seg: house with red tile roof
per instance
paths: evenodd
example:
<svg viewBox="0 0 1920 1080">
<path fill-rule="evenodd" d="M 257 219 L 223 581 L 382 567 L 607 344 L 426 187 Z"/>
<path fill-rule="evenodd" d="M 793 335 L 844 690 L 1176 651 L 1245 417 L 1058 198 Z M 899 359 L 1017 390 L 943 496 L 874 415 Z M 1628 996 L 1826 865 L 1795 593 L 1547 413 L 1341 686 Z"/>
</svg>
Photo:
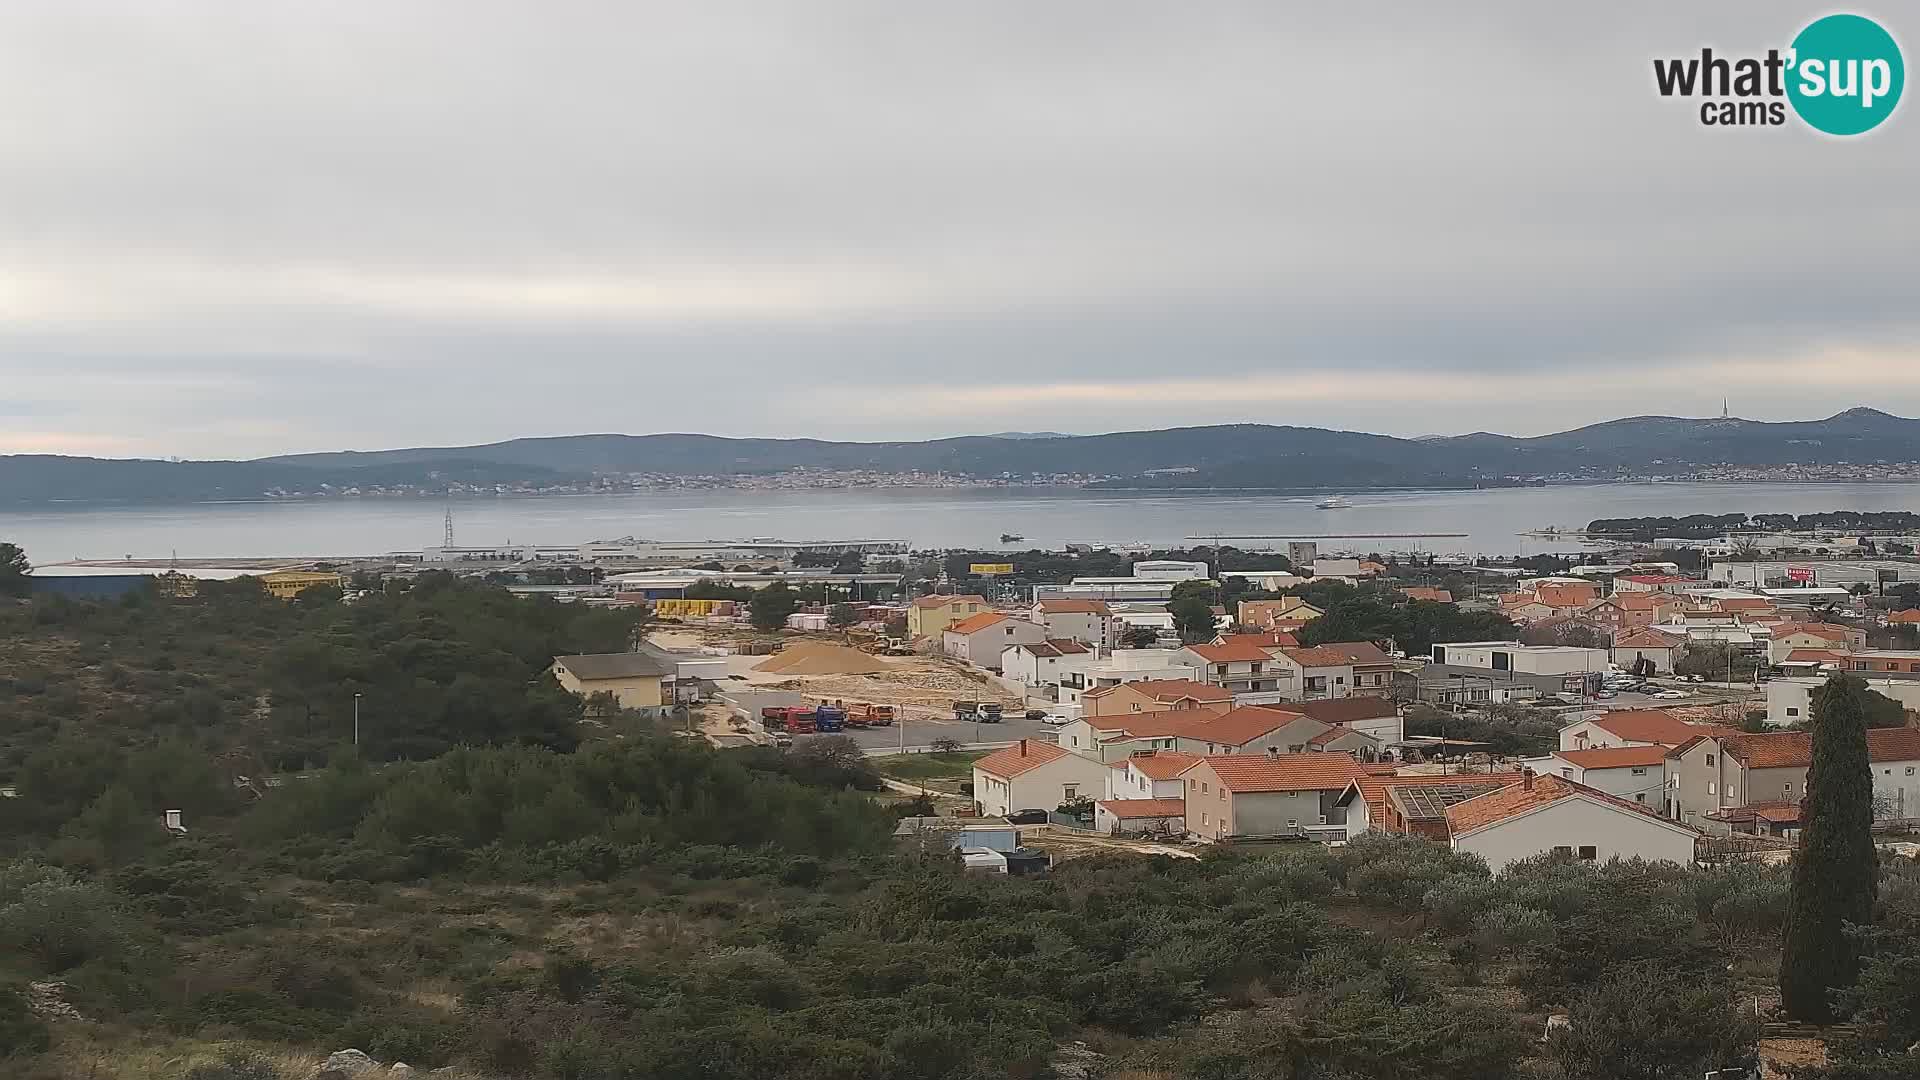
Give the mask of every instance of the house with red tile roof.
<svg viewBox="0 0 1920 1080">
<path fill-rule="evenodd" d="M 1106 765 L 1095 759 L 1069 752 L 1055 744 L 1023 738 L 1014 745 L 997 750 L 973 763 L 973 797 L 983 815 L 999 816 L 1023 809 L 1050 810 L 1079 798 L 1096 799 L 1105 792 L 1109 771 Z"/>
<path fill-rule="evenodd" d="M 1222 714 L 1233 707 L 1232 691 L 1221 687 L 1186 679 L 1157 679 L 1122 683 L 1085 691 L 1080 697 L 1084 716 L 1113 716 L 1180 709 L 1207 708 Z"/>
<path fill-rule="evenodd" d="M 1405 738 L 1404 723 L 1397 704 L 1390 698 L 1376 695 L 1360 695 L 1341 698 L 1331 698 L 1287 703 L 1284 707 L 1304 714 L 1325 724 L 1363 732 L 1384 745 L 1401 742 Z"/>
<path fill-rule="evenodd" d="M 1282 707 L 1246 706 L 1219 713 L 1204 708 L 1107 716 L 1084 716 L 1060 728 L 1060 745 L 1074 752 L 1088 754 L 1114 764 L 1142 750 L 1174 750 L 1197 755 L 1257 755 L 1313 751 L 1312 740 L 1332 727 Z"/>
<path fill-rule="evenodd" d="M 1404 774 L 1362 772 L 1335 801 L 1344 813 L 1349 837 L 1370 831 L 1396 835 L 1415 835 L 1443 841 L 1447 839 L 1445 808 L 1456 802 L 1498 789 L 1522 778 L 1520 772 L 1449 774 Z"/>
<path fill-rule="evenodd" d="M 1107 603 L 1101 600 L 1043 599 L 1035 602 L 1029 613 L 1029 620 L 1044 626 L 1050 639 L 1072 639 L 1092 646 L 1111 649 L 1118 643 L 1118 630 L 1115 618 Z"/>
<path fill-rule="evenodd" d="M 1217 635 L 1211 644 L 1218 645 L 1229 645 L 1250 644 L 1270 652 L 1275 649 L 1298 647 L 1300 643 L 1292 633 L 1281 631 L 1265 631 Z"/>
<path fill-rule="evenodd" d="M 1037 644 L 1046 640 L 1047 636 L 1044 626 L 996 612 L 983 612 L 958 621 L 947 627 L 942 635 L 943 651 L 951 658 L 991 671 L 999 672 L 1005 649 L 1018 644 Z"/>
<path fill-rule="evenodd" d="M 1181 774 L 1186 784 L 1186 825 L 1189 833 L 1209 840 L 1225 840 L 1237 837 L 1304 835 L 1336 839 L 1345 838 L 1344 813 L 1335 805 L 1338 797 L 1363 771 L 1351 755 L 1343 753 L 1306 753 L 1300 754 L 1208 756 Z"/>
<path fill-rule="evenodd" d="M 1887 616 L 1886 621 L 1889 626 L 1908 625 L 1920 625 L 1920 609 L 1905 609 L 1892 612 Z"/>
<path fill-rule="evenodd" d="M 1562 727 L 1559 736 L 1559 750 L 1582 750 L 1624 746 L 1653 746 L 1674 747 L 1702 734 L 1726 733 L 1729 729 L 1689 724 L 1665 710 L 1611 710 Z"/>
<path fill-rule="evenodd" d="M 1682 821 L 1703 821 L 1707 814 L 1756 802 L 1789 802 L 1804 798 L 1811 761 L 1811 735 L 1803 731 L 1773 731 L 1755 734 L 1736 732 L 1702 735 L 1668 751 L 1666 812 Z M 1878 819 L 1920 818 L 1920 727 L 1869 729 L 1866 739 Z"/>
<path fill-rule="evenodd" d="M 1291 631 L 1324 614 L 1322 610 L 1295 596 L 1286 596 L 1275 599 L 1239 601 L 1234 620 L 1244 626 L 1260 629 L 1283 628 Z M 1289 625 L 1283 627 L 1276 625 L 1283 621 Z"/>
<path fill-rule="evenodd" d="M 1186 646 L 1176 654 L 1175 661 L 1195 667 L 1202 681 L 1237 694 L 1270 692 L 1278 689 L 1277 662 L 1272 649 L 1256 643 L 1235 641 L 1221 644 L 1195 644 Z"/>
<path fill-rule="evenodd" d="M 1666 818 L 1645 807 L 1562 777 L 1527 773 L 1518 781 L 1445 808 L 1450 845 L 1457 851 L 1480 855 L 1496 874 L 1516 861 L 1552 852 L 1584 861 L 1639 858 L 1649 861 L 1692 865 L 1699 831 Z"/>
<path fill-rule="evenodd" d="M 918 597 L 909 604 L 907 612 L 908 633 L 910 637 L 938 639 L 948 626 L 967 617 L 992 610 L 985 596 L 975 594 L 933 595 Z"/>
<path fill-rule="evenodd" d="M 1612 662 L 1624 671 L 1657 674 L 1670 674 L 1674 663 L 1684 650 L 1687 639 L 1645 626 L 1641 626 L 1616 632 L 1611 648 Z"/>
<path fill-rule="evenodd" d="M 1689 589 L 1701 586 L 1703 582 L 1698 579 L 1666 574 L 1639 574 L 1615 577 L 1614 582 L 1615 592 L 1664 592 L 1677 595 Z"/>
<path fill-rule="evenodd" d="M 1019 643 L 1003 649 L 999 668 L 1004 678 L 1027 688 L 1057 686 L 1080 677 L 1099 656 L 1093 647 L 1072 639 L 1050 639 L 1035 643 Z"/>
<path fill-rule="evenodd" d="M 1635 628 L 1649 626 L 1657 620 L 1658 607 L 1651 594 L 1625 592 L 1594 601 L 1578 611 L 1579 617 L 1587 621 L 1604 627 L 1615 634 Z"/>
<path fill-rule="evenodd" d="M 1277 688 L 1291 700 L 1309 700 L 1357 695 L 1391 696 L 1395 666 L 1393 660 L 1371 642 L 1336 642 L 1301 648 L 1281 649 L 1275 657 Z"/>
<path fill-rule="evenodd" d="M 1541 761 L 1535 771 L 1545 775 L 1557 775 L 1655 810 L 1662 810 L 1665 796 L 1667 746 L 1645 745 L 1557 751 Z"/>
<path fill-rule="evenodd" d="M 1106 798 L 1123 800 L 1180 797 L 1184 794 L 1184 785 L 1180 778 L 1181 773 L 1199 760 L 1201 755 L 1169 750 L 1137 750 L 1120 759 L 1110 761 Z"/>
<path fill-rule="evenodd" d="M 1399 589 L 1400 594 L 1411 601 L 1421 601 L 1450 604 L 1454 602 L 1453 596 L 1449 590 L 1431 587 L 1412 586 Z"/>
</svg>

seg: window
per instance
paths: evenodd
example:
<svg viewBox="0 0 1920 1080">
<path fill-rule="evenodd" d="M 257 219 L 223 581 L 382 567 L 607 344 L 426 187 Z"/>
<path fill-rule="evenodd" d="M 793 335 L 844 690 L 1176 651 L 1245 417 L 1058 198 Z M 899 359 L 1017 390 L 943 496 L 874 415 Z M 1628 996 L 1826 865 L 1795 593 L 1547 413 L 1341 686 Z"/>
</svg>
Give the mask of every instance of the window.
<svg viewBox="0 0 1920 1080">
<path fill-rule="evenodd" d="M 1063 786 L 1063 799 L 1066 801 L 1071 801 L 1077 797 L 1077 785 L 1070 784 Z"/>
<path fill-rule="evenodd" d="M 1597 846 L 1585 845 L 1580 847 L 1578 857 L 1584 861 L 1597 861 Z"/>
<path fill-rule="evenodd" d="M 1908 766 L 1905 770 L 1905 775 L 1910 776 L 1914 776 L 1916 773 L 1916 768 L 1913 766 Z"/>
<path fill-rule="evenodd" d="M 1635 798 L 1636 801 L 1643 804 L 1646 802 L 1646 797 L 1645 793 L 1636 793 Z"/>
<path fill-rule="evenodd" d="M 1210 793 L 1210 788 L 1209 784 L 1203 781 L 1201 784 L 1201 789 L 1203 794 Z"/>
<path fill-rule="evenodd" d="M 1792 782 L 1783 783 L 1783 792 L 1790 795 L 1792 791 Z"/>
<path fill-rule="evenodd" d="M 1715 756 L 1712 754 L 1706 754 L 1705 763 L 1708 767 L 1715 767 Z"/>
<path fill-rule="evenodd" d="M 1645 767 L 1633 767 L 1630 771 L 1630 775 L 1637 776 L 1641 776 L 1646 774 L 1647 770 Z"/>
<path fill-rule="evenodd" d="M 1345 685 L 1345 680 L 1344 676 L 1335 676 L 1335 685 Z"/>
<path fill-rule="evenodd" d="M 1737 797 L 1737 789 L 1735 785 L 1729 784 L 1726 789 L 1726 794 L 1730 800 Z"/>
<path fill-rule="evenodd" d="M 1797 707 L 1786 707 L 1786 716 L 1800 716 L 1800 709 Z"/>
<path fill-rule="evenodd" d="M 1323 826 L 1329 823 L 1326 815 L 1323 814 L 1319 816 L 1318 823 Z"/>
<path fill-rule="evenodd" d="M 1202 813 L 1201 822 L 1204 825 L 1208 823 L 1209 818 L 1207 812 L 1203 811 Z"/>
<path fill-rule="evenodd" d="M 1563 845 L 1558 845 L 1553 848 L 1553 854 L 1559 856 L 1569 856 L 1573 853 L 1571 846 Z"/>
<path fill-rule="evenodd" d="M 1289 819 L 1287 826 L 1290 829 L 1297 829 L 1298 827 L 1297 819 Z"/>
<path fill-rule="evenodd" d="M 1217 796 L 1218 800 L 1224 802 L 1225 800 L 1226 790 L 1224 786 L 1218 791 Z"/>
<path fill-rule="evenodd" d="M 1709 795 L 1712 795 L 1716 794 L 1716 783 L 1713 781 L 1709 781 L 1707 786 Z"/>
</svg>

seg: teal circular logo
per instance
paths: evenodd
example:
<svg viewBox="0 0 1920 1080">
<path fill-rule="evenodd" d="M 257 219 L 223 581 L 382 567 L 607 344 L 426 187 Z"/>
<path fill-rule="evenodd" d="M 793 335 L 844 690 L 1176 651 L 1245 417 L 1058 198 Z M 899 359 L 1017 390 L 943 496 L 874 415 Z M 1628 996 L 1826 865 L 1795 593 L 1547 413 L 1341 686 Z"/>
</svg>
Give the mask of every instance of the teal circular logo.
<svg viewBox="0 0 1920 1080">
<path fill-rule="evenodd" d="M 1847 136 L 1865 133 L 1882 123 L 1897 107 L 1904 84 L 1904 67 L 1899 47 L 1890 34 L 1873 20 L 1854 14 L 1834 14 L 1815 21 L 1803 29 L 1792 43 L 1787 95 L 1796 113 L 1813 128 L 1832 135 Z"/>
</svg>

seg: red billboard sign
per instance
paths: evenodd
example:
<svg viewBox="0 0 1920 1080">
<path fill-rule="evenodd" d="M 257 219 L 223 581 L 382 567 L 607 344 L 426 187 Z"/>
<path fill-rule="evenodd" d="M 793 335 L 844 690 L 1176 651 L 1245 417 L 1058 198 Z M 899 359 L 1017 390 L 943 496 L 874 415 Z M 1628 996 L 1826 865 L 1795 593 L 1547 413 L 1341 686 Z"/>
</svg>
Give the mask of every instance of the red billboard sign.
<svg viewBox="0 0 1920 1080">
<path fill-rule="evenodd" d="M 1814 578 L 1814 569 L 1807 567 L 1790 567 L 1787 572 L 1788 579 L 1795 582 L 1811 582 Z"/>
</svg>

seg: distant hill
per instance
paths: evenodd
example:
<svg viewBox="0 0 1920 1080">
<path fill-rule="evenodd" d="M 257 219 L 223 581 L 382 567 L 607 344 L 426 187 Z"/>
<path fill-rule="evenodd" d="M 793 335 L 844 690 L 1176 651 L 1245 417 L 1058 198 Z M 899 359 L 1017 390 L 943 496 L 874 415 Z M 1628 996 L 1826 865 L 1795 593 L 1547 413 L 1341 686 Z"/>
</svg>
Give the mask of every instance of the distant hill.
<svg viewBox="0 0 1920 1080">
<path fill-rule="evenodd" d="M 1240 424 L 1089 435 L 1010 432 L 926 441 L 865 443 L 799 439 L 741 439 L 695 434 L 602 434 L 517 439 L 483 445 L 290 455 L 247 461 L 171 462 L 42 456 L 0 457 L 0 503 L 116 500 L 170 501 L 242 498 L 372 487 L 441 490 L 454 486 L 591 484 L 596 478 L 649 474 L 682 477 L 766 474 L 793 469 L 938 472 L 975 478 L 1023 481 L 1067 476 L 1104 477 L 1103 487 L 1310 489 L 1501 484 L 1528 477 L 1675 474 L 1710 465 L 1762 466 L 1920 461 L 1920 422 L 1860 407 L 1822 420 L 1782 423 L 1716 418 L 1633 417 L 1543 436 L 1522 438 L 1486 433 L 1413 439 L 1305 427 Z"/>
</svg>

